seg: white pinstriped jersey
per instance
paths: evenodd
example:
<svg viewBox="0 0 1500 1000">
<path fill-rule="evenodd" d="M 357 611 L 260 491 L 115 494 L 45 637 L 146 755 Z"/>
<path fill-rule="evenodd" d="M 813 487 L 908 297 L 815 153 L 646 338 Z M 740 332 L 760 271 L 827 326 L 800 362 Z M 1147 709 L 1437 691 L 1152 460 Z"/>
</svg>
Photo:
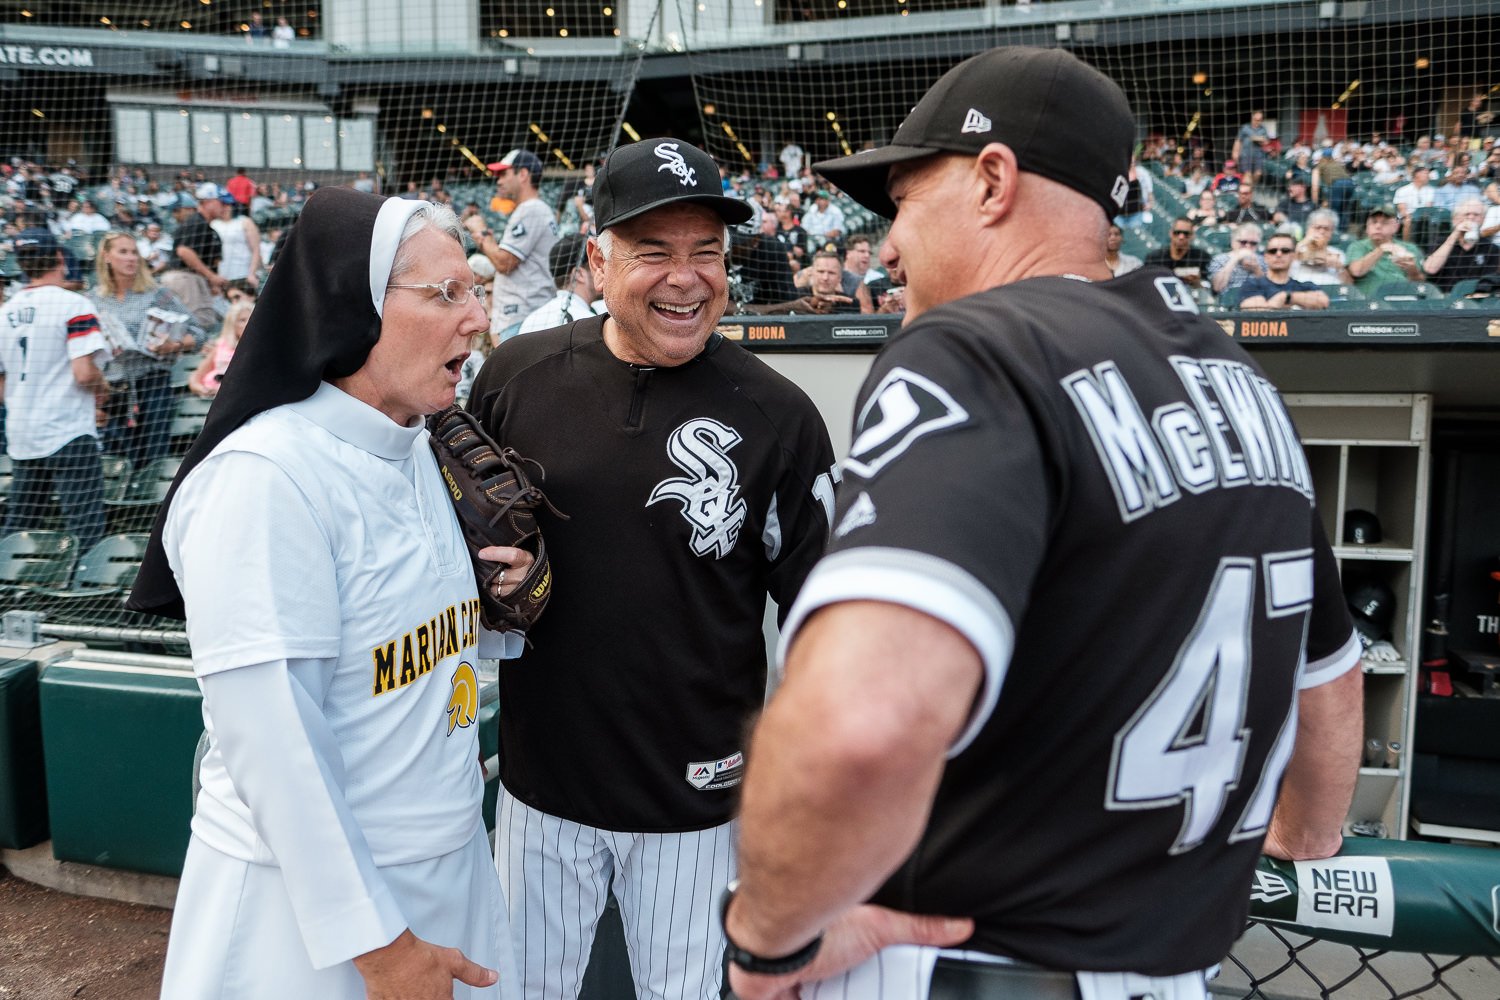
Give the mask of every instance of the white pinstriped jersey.
<svg viewBox="0 0 1500 1000">
<path fill-rule="evenodd" d="M 861 392 L 828 554 L 812 573 L 787 623 L 788 636 L 818 605 L 866 598 L 908 605 L 953 625 L 979 652 L 987 674 L 969 726 L 952 752 L 919 848 L 873 897 L 876 902 L 913 912 L 975 916 L 976 934 L 966 947 L 1062 969 L 1176 975 L 1218 962 L 1244 927 L 1248 884 L 1290 750 L 1295 689 L 1330 680 L 1357 664 L 1358 651 L 1296 433 L 1276 391 L 1246 354 L 1198 311 L 1180 281 L 1159 271 L 1139 271 L 1097 285 L 1058 277 L 1031 279 L 964 298 L 923 314 L 881 352 Z"/>
<path fill-rule="evenodd" d="M 52 285 L 27 287 L 0 306 L 0 359 L 5 377 L 7 451 L 12 459 L 25 460 L 46 457 L 77 437 L 97 436 L 94 395 L 75 382 L 70 361 L 93 354 L 101 370 L 110 355 L 91 302 L 80 294 Z"/>
</svg>

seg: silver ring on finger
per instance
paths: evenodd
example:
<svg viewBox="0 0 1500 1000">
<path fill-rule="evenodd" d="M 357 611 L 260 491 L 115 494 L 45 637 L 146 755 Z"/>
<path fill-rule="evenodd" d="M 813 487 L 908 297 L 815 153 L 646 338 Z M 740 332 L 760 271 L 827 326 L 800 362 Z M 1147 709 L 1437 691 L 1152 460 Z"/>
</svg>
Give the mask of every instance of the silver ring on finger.
<svg viewBox="0 0 1500 1000">
<path fill-rule="evenodd" d="M 499 574 L 497 582 L 497 590 L 502 589 L 504 587 L 506 568 L 502 568 Z"/>
</svg>

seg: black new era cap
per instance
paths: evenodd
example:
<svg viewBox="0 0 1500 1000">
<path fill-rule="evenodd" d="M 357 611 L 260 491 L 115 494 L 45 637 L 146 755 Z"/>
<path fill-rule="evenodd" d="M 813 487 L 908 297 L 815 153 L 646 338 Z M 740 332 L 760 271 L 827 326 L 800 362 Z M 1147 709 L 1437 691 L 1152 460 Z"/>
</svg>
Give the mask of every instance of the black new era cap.
<svg viewBox="0 0 1500 1000">
<path fill-rule="evenodd" d="M 729 225 L 738 225 L 749 220 L 754 212 L 746 203 L 723 195 L 717 164 L 707 153 L 688 143 L 674 139 L 650 139 L 618 147 L 609 156 L 597 175 L 593 189 L 596 228 L 600 231 L 656 208 L 677 202 L 700 203 L 712 209 Z"/>
<path fill-rule="evenodd" d="M 1127 177 L 1135 135 L 1135 122 L 1125 94 L 1110 79 L 1063 50 L 1008 46 L 984 52 L 953 67 L 931 87 L 901 125 L 889 146 L 815 164 L 814 169 L 831 179 L 859 203 L 889 218 L 897 212 L 886 191 L 890 166 L 942 152 L 977 153 L 992 141 L 1005 144 L 1015 152 L 1020 169 L 1054 180 L 1090 197 L 1112 218 L 1123 208 L 1128 187 Z"/>
</svg>

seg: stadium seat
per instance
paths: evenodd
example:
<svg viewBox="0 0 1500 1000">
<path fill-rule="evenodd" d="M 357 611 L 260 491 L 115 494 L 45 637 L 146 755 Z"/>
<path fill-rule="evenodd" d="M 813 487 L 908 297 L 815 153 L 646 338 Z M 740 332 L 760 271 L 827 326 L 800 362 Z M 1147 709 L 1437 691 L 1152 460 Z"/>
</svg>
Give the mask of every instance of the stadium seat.
<svg viewBox="0 0 1500 1000">
<path fill-rule="evenodd" d="M 1474 278 L 1460 280 L 1449 291 L 1447 297 L 1449 302 L 1459 302 L 1475 292 L 1479 284 L 1479 279 Z"/>
<path fill-rule="evenodd" d="M 104 496 L 106 500 L 122 498 L 130 481 L 132 465 L 129 459 L 123 456 L 106 454 L 101 457 L 101 469 L 104 481 Z"/>
<path fill-rule="evenodd" d="M 77 555 L 77 542 L 73 535 L 59 531 L 21 531 L 0 538 L 0 592 L 8 601 L 23 592 L 40 588 L 65 586 L 71 576 Z"/>
<path fill-rule="evenodd" d="M 1415 302 L 1431 305 L 1446 298 L 1441 290 L 1435 286 L 1425 282 L 1396 281 L 1383 284 L 1377 288 L 1373 298 L 1394 306 Z"/>
<path fill-rule="evenodd" d="M 204 354 L 199 351 L 183 353 L 174 361 L 170 377 L 170 386 L 175 389 L 186 389 L 190 377 L 203 360 Z"/>
<path fill-rule="evenodd" d="M 113 500 L 106 498 L 104 503 L 114 531 L 124 533 L 150 522 L 157 508 L 166 495 L 181 463 L 181 457 L 162 457 L 135 471 L 121 497 Z"/>
<path fill-rule="evenodd" d="M 1426 248 L 1446 238 L 1452 228 L 1451 213 L 1445 209 L 1433 207 L 1426 207 L 1413 210 L 1409 242 L 1425 252 Z"/>
<path fill-rule="evenodd" d="M 1330 296 L 1330 309 L 1338 310 L 1359 309 L 1367 308 L 1366 296 L 1356 287 L 1352 285 L 1320 286 Z"/>
<path fill-rule="evenodd" d="M 184 450 L 201 431 L 213 401 L 189 394 L 178 399 L 168 434 Z"/>
<path fill-rule="evenodd" d="M 79 558 L 70 578 L 62 587 L 40 586 L 35 588 L 38 594 L 53 601 L 74 606 L 68 617 L 77 618 L 82 610 L 76 606 L 85 599 L 97 604 L 100 597 L 126 592 L 134 581 L 150 537 L 143 533 L 107 535 Z"/>
</svg>

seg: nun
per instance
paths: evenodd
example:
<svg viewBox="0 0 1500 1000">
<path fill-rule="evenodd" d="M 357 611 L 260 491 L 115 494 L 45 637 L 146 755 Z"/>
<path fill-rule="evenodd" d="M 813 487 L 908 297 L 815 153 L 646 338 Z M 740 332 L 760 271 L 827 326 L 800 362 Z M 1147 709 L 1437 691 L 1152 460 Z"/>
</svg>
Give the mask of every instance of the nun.
<svg viewBox="0 0 1500 1000">
<path fill-rule="evenodd" d="M 483 788 L 477 735 L 478 657 L 506 655 L 503 638 L 481 629 L 475 579 L 454 511 L 429 448 L 423 417 L 451 405 L 471 338 L 489 325 L 451 209 L 327 187 L 312 195 L 270 278 L 208 419 L 160 511 L 130 606 L 186 620 L 209 740 L 169 942 L 162 992 L 164 1000 L 520 998 L 506 914 L 481 815 Z M 524 571 L 531 561 L 525 551 L 497 546 L 481 555 Z"/>
</svg>

